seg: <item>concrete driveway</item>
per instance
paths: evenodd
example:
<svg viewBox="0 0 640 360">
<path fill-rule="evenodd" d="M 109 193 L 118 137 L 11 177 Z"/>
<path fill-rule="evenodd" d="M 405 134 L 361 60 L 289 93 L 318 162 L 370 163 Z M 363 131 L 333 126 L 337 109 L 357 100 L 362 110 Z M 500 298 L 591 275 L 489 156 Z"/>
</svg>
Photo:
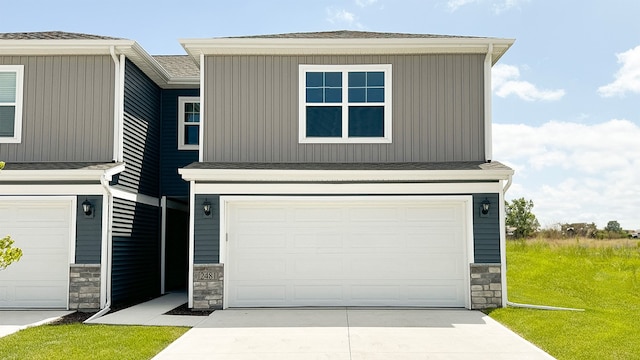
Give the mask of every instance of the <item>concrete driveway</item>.
<svg viewBox="0 0 640 360">
<path fill-rule="evenodd" d="M 0 310 L 0 337 L 8 335 L 28 327 L 41 325 L 58 319 L 63 316 L 74 312 L 75 311 L 57 310 Z"/>
<path fill-rule="evenodd" d="M 467 310 L 381 309 L 368 309 L 332 308 L 328 309 L 234 309 L 215 312 L 160 353 L 153 359 L 223 359 L 228 360 L 251 359 L 348 359 L 352 360 L 373 359 L 554 359 L 549 355 L 480 312 Z"/>
</svg>

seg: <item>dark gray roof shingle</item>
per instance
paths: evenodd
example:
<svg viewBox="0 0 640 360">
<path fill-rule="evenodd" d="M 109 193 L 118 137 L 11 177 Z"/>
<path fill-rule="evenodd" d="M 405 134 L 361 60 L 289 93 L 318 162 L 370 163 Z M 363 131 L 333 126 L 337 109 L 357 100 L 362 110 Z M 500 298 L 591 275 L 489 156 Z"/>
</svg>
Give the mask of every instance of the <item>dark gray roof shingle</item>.
<svg viewBox="0 0 640 360">
<path fill-rule="evenodd" d="M 304 32 L 262 35 L 240 36 L 228 37 L 231 38 L 278 38 L 285 39 L 289 38 L 296 39 L 364 39 L 369 38 L 373 39 L 388 38 L 474 38 L 469 36 L 458 36 L 429 34 L 414 34 L 404 33 L 382 32 L 352 31 L 350 30 L 340 30 L 336 31 L 312 32 Z"/>
<path fill-rule="evenodd" d="M 120 38 L 88 34 L 57 31 L 46 31 L 44 32 L 27 32 L 5 33 L 0 33 L 0 40 L 124 40 Z"/>
<path fill-rule="evenodd" d="M 190 56 L 186 55 L 154 55 L 153 58 L 168 72 L 171 77 L 199 77 L 199 68 Z"/>
<path fill-rule="evenodd" d="M 101 162 L 6 162 L 5 167 L 2 171 L 21 170 L 108 170 L 122 164 L 123 163 L 107 162 L 109 163 Z M 0 177 L 2 176 L 2 172 L 0 172 Z"/>
</svg>

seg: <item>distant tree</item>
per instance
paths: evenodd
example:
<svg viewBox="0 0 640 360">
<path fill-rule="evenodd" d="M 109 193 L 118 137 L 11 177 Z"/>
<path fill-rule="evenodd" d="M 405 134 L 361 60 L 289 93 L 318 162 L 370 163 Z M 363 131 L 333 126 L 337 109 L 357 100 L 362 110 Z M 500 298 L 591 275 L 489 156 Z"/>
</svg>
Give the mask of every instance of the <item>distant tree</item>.
<svg viewBox="0 0 640 360">
<path fill-rule="evenodd" d="M 8 234 L 5 238 L 0 238 L 0 270 L 4 270 L 11 264 L 17 261 L 22 257 L 23 253 L 21 249 L 13 246 L 14 242 Z M 5 167 L 5 163 L 2 161 L 0 161 L 0 171 Z"/>
<path fill-rule="evenodd" d="M 513 235 L 516 238 L 524 238 L 533 236 L 540 226 L 540 225 L 536 217 L 532 211 L 534 205 L 532 200 L 527 200 L 523 197 L 518 199 L 514 199 L 511 203 L 506 202 L 506 225 L 515 228 Z"/>
<path fill-rule="evenodd" d="M 623 230 L 621 226 L 617 221 L 613 220 L 611 221 L 609 221 L 604 229 L 605 231 L 612 232 L 620 233 L 624 231 Z"/>
</svg>

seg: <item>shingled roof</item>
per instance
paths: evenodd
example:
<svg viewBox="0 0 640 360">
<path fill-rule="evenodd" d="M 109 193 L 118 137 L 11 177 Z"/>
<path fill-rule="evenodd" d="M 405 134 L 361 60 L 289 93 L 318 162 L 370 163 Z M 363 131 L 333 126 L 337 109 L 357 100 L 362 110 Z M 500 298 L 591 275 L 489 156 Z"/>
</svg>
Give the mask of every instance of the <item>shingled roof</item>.
<svg viewBox="0 0 640 360">
<path fill-rule="evenodd" d="M 186 55 L 153 55 L 153 58 L 168 72 L 171 77 L 176 77 L 180 78 L 189 77 L 199 77 L 199 67 L 190 56 Z"/>
<path fill-rule="evenodd" d="M 122 38 L 94 35 L 90 34 L 55 31 L 47 31 L 43 32 L 27 32 L 5 33 L 0 33 L 0 40 L 123 40 Z"/>
<path fill-rule="evenodd" d="M 228 37 L 231 38 L 276 38 L 285 39 L 289 38 L 298 39 L 360 39 L 403 38 L 475 38 L 468 36 L 455 36 L 447 35 L 425 34 L 394 33 L 392 32 L 373 32 L 361 31 L 340 30 L 336 31 L 312 32 L 301 32 L 264 35 L 242 36 Z"/>
</svg>

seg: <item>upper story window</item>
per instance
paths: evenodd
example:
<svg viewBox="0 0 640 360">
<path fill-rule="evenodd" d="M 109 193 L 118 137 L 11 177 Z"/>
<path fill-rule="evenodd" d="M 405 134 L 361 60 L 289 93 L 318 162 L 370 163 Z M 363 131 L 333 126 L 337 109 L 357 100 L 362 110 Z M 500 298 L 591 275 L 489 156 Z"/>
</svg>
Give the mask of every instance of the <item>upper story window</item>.
<svg viewBox="0 0 640 360">
<path fill-rule="evenodd" d="M 200 123 L 200 97 L 179 97 L 178 102 L 178 149 L 183 150 L 199 150 Z"/>
<path fill-rule="evenodd" d="M 299 142 L 304 143 L 390 143 L 392 126 L 391 107 L 391 64 L 383 65 L 299 65 L 299 72 Z"/>
<path fill-rule="evenodd" d="M 19 143 L 21 140 L 22 114 L 23 78 L 24 70 L 24 65 L 0 65 L 0 143 Z"/>
</svg>

